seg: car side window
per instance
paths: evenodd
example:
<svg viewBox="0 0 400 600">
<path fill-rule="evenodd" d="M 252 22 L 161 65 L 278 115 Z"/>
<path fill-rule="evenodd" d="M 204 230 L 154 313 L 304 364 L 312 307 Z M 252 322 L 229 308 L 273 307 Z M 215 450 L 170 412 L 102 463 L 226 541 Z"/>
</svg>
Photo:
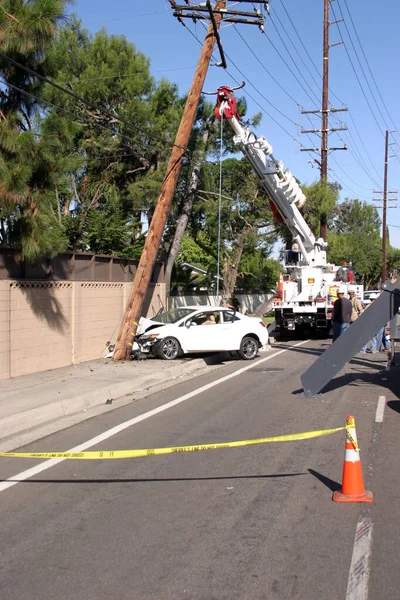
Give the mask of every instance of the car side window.
<svg viewBox="0 0 400 600">
<path fill-rule="evenodd" d="M 224 322 L 232 322 L 240 320 L 238 316 L 237 318 L 235 311 L 229 310 L 225 310 L 227 311 L 223 311 L 223 318 Z"/>
<path fill-rule="evenodd" d="M 218 322 L 217 317 L 219 319 L 218 313 L 210 312 L 203 312 L 205 313 L 200 313 L 196 315 L 192 318 L 192 323 L 198 325 L 214 325 Z"/>
</svg>

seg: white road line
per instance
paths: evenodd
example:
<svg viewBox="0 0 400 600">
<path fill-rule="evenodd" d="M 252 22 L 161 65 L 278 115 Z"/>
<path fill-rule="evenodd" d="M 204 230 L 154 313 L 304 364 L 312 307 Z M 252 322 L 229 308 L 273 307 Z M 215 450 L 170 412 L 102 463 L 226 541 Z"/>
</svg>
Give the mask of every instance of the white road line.
<svg viewBox="0 0 400 600">
<path fill-rule="evenodd" d="M 88 449 L 110 438 L 128 428 L 134 425 L 169 409 L 206 391 L 222 383 L 240 375 L 257 365 L 268 361 L 292 349 L 304 344 L 309 340 L 305 340 L 294 345 L 266 357 L 250 364 L 232 373 L 180 397 L 161 406 L 120 424 L 97 436 L 67 451 L 68 452 L 80 452 Z M 0 482 L 0 492 L 55 466 L 66 459 L 49 459 L 8 479 L 4 482 Z"/>
<path fill-rule="evenodd" d="M 370 519 L 366 518 L 358 522 L 356 532 L 347 590 L 346 596 L 346 600 L 367 600 L 368 596 L 368 588 L 370 568 L 371 543 L 372 539 L 372 531 L 373 527 Z"/>
<path fill-rule="evenodd" d="M 375 420 L 376 423 L 381 423 L 383 422 L 384 412 L 386 401 L 386 397 L 384 396 L 379 396 L 378 403 L 376 411 Z"/>
</svg>

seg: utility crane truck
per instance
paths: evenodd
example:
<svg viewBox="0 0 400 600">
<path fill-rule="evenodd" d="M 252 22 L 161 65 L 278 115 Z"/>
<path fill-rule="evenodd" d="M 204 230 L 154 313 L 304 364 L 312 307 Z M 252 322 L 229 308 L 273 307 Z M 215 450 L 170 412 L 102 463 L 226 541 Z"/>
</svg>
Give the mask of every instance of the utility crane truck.
<svg viewBox="0 0 400 600">
<path fill-rule="evenodd" d="M 241 123 L 241 117 L 237 114 L 236 100 L 233 94 L 234 90 L 244 86 L 244 81 L 241 87 L 235 88 L 224 86 L 218 87 L 215 113 L 218 119 L 226 119 L 234 133 L 234 142 L 247 158 L 258 176 L 260 184 L 267 196 L 276 221 L 285 223 L 292 236 L 292 248 L 285 251 L 284 270 L 277 285 L 277 295 L 274 304 L 276 326 L 282 337 L 289 332 L 302 330 L 306 333 L 329 333 L 331 326 L 331 317 L 333 304 L 336 299 L 336 292 L 339 286 L 347 288 L 350 282 L 355 288 L 357 296 L 362 298 L 363 287 L 346 280 L 346 268 L 342 277 L 340 268 L 327 263 L 326 256 L 327 243 L 321 238 L 316 239 L 302 215 L 299 209 L 305 204 L 306 198 L 290 170 L 283 171 L 283 163 L 274 157 L 272 147 L 264 136 L 258 137 L 246 126 Z"/>
</svg>

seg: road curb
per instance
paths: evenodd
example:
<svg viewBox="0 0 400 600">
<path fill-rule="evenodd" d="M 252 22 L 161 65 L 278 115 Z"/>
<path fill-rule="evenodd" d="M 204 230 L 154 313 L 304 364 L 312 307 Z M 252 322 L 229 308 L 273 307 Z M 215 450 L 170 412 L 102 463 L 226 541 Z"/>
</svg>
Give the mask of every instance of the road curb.
<svg viewBox="0 0 400 600">
<path fill-rule="evenodd" d="M 171 364 L 158 372 L 154 371 L 144 374 L 131 374 L 135 377 L 119 382 L 108 381 L 106 385 L 89 392 L 71 394 L 68 398 L 58 399 L 34 408 L 25 410 L 0 418 L 0 451 L 9 451 L 83 421 L 97 415 L 118 408 L 162 390 L 173 386 L 181 379 L 202 374 L 206 370 L 211 371 L 225 365 L 222 356 L 205 358 L 197 358 L 186 361 L 177 365 Z"/>
</svg>

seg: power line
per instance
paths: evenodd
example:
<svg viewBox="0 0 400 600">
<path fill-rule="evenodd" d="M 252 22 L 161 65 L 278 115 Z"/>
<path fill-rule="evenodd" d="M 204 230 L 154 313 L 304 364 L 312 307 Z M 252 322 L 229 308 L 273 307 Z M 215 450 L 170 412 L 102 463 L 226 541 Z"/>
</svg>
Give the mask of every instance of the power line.
<svg viewBox="0 0 400 600">
<path fill-rule="evenodd" d="M 329 168 L 330 171 L 334 174 L 336 178 L 340 183 L 344 189 L 345 189 L 349 192 L 355 197 L 360 200 L 368 201 L 368 199 L 364 197 L 364 198 L 359 196 L 359 194 L 355 192 L 343 182 L 343 181 L 332 168 Z"/>
<path fill-rule="evenodd" d="M 343 44 L 354 73 L 363 95 L 366 102 L 375 121 L 379 130 L 384 138 L 384 135 L 380 125 L 373 110 L 365 92 L 353 63 L 346 45 L 343 39 L 338 22 L 337 26 L 341 40 Z M 332 5 L 332 12 L 334 17 L 336 21 L 336 16 Z M 346 28 L 347 30 L 347 25 Z"/>
<path fill-rule="evenodd" d="M 315 64 L 306 47 L 295 25 L 292 20 L 288 11 L 287 10 L 283 0 L 280 1 L 285 12 L 296 34 L 296 35 L 300 42 L 310 61 L 322 81 L 323 77 L 318 68 Z M 329 88 L 330 94 L 336 98 L 340 104 L 344 105 L 343 101 Z"/>
<path fill-rule="evenodd" d="M 360 39 L 352 16 L 348 5 L 347 0 L 343 0 L 345 5 L 348 13 L 358 42 L 366 64 L 373 82 L 383 106 L 395 130 L 399 135 L 399 131 L 395 124 L 393 119 L 390 114 L 380 91 L 366 55 L 362 44 Z"/>
<path fill-rule="evenodd" d="M 270 38 L 268 38 L 265 32 L 263 32 L 264 36 L 268 41 L 274 49 L 284 63 L 298 83 L 308 97 L 310 101 L 313 105 L 315 105 L 315 101 L 310 95 L 298 78 L 295 74 L 282 55 L 273 43 Z M 272 20 L 271 21 L 276 29 L 276 27 Z M 291 56 L 292 60 L 294 59 Z M 279 31 L 278 34 L 280 36 Z"/>
<path fill-rule="evenodd" d="M 285 94 L 299 107 L 301 107 L 301 104 L 295 100 L 295 98 L 289 94 L 285 88 L 278 82 L 274 76 L 270 73 L 261 60 L 253 50 L 237 28 L 234 25 L 234 28 L 243 42 L 249 50 L 251 53 L 256 59 L 264 70 L 272 79 Z"/>
<path fill-rule="evenodd" d="M 236 69 L 241 75 L 253 88 L 258 94 L 262 97 L 276 110 L 283 116 L 293 124 L 297 127 L 297 124 L 278 109 L 266 98 L 248 78 L 239 68 L 229 56 L 225 53 L 226 57 L 230 60 Z M 269 112 L 246 90 L 242 91 L 251 98 L 265 113 L 275 124 L 279 127 L 293 140 L 295 139 Z M 200 44 L 202 43 L 193 32 L 183 22 L 183 25 Z M 226 68 L 226 71 L 231 78 L 239 85 L 241 84 Z"/>
<path fill-rule="evenodd" d="M 275 119 L 266 110 L 247 90 L 242 90 L 260 107 L 275 124 L 279 127 L 293 140 L 294 140 L 293 136 Z M 234 65 L 235 67 L 241 75 L 255 90 L 258 93 L 265 99 L 265 97 L 259 91 L 236 65 Z M 230 73 L 226 70 L 229 76 L 240 86 L 240 82 Z M 298 125 L 288 117 L 286 117 L 293 125 Z M 228 54 L 226 55 L 229 60 Z"/>
<path fill-rule="evenodd" d="M 379 113 L 387 129 L 389 129 L 381 111 L 378 103 L 372 90 L 366 75 L 360 59 L 357 51 L 353 42 L 352 36 L 351 36 L 345 19 L 342 10 L 339 0 L 338 1 L 338 6 L 341 16 L 343 20 L 344 26 L 348 35 L 353 49 L 359 64 L 361 70 L 366 82 L 370 93 L 375 103 Z"/>
<path fill-rule="evenodd" d="M 118 73 L 118 74 L 106 76 L 97 77 L 89 78 L 83 78 L 79 77 L 73 78 L 68 81 L 75 82 L 80 82 L 97 81 L 101 80 L 114 79 L 132 77 L 132 73 Z M 157 73 L 161 72 L 162 73 L 189 70 L 193 71 L 195 67 L 191 66 L 192 67 L 181 67 L 166 69 L 161 69 L 153 71 L 153 73 Z M 64 82 L 67 83 L 69 82 Z"/>
<path fill-rule="evenodd" d="M 171 147 L 175 147 L 175 144 L 158 136 L 153 134 L 148 131 L 133 124 L 105 109 L 99 110 L 96 104 L 93 103 L 52 81 L 46 77 L 41 75 L 2 53 L 0 53 L 0 58 L 5 60 L 30 74 L 47 83 L 62 92 L 81 102 L 92 109 L 96 110 L 99 113 L 123 124 L 135 130 L 167 145 Z M 186 149 L 179 147 L 183 150 Z"/>
<path fill-rule="evenodd" d="M 159 14 L 165 14 L 166 11 L 162 10 L 164 11 L 157 11 L 146 13 L 140 13 L 132 15 L 104 20 L 95 21 L 87 23 L 86 22 L 86 26 L 117 21 L 125 20 L 140 17 L 149 16 L 153 16 Z"/>
<path fill-rule="evenodd" d="M 76 120 L 77 116 L 72 113 L 64 108 L 49 101 L 42 99 L 36 95 L 32 93 L 22 89 L 10 83 L 5 80 L 1 80 L 1 84 L 2 83 L 24 95 L 28 96 L 36 100 L 41 104 L 45 104 L 53 108 L 57 111 L 60 111 L 70 117 L 72 117 L 72 122 L 81 126 L 86 124 L 78 120 Z M 145 143 L 141 142 L 140 140 L 136 140 L 124 134 L 118 133 L 121 138 L 127 140 L 132 143 L 140 145 L 147 149 L 159 150 L 160 149 Z M 109 127 L 98 122 L 94 122 L 93 126 L 109 131 Z M 141 158 L 141 155 L 137 152 L 131 154 L 137 157 L 137 158 Z"/>
<path fill-rule="evenodd" d="M 348 113 L 354 129 L 363 148 L 363 152 L 359 149 L 358 144 L 355 139 L 350 128 L 343 134 L 350 137 L 352 141 L 347 140 L 347 142 L 350 146 L 353 145 L 359 156 L 359 159 L 356 158 L 357 161 L 361 160 L 365 167 L 365 171 L 369 178 L 379 187 L 380 184 L 372 177 L 370 168 L 367 165 L 364 159 L 364 154 L 368 159 L 372 168 L 375 172 L 379 180 L 383 181 L 382 175 L 378 172 L 362 139 L 359 131 L 352 115 L 352 113 L 349 109 Z M 341 122 L 336 115 L 332 115 L 336 122 L 341 124 Z M 349 151 L 354 155 L 349 147 Z M 339 134 L 340 139 L 343 140 Z"/>
<path fill-rule="evenodd" d="M 349 176 L 340 165 L 339 163 L 334 156 L 332 156 L 332 160 L 336 163 L 337 166 L 350 181 L 355 185 L 361 189 L 367 191 L 371 191 L 371 188 L 366 188 L 360 185 Z"/>
<path fill-rule="evenodd" d="M 279 17 L 278 13 L 274 10 L 275 17 L 278 21 L 280 25 L 294 49 L 299 58 L 310 76 L 313 82 L 319 90 L 319 84 L 315 79 L 313 75 L 309 69 L 303 58 L 296 47 L 292 39 Z M 310 87 L 309 85 L 310 89 L 311 91 L 311 85 Z M 295 62 L 296 66 L 298 65 Z M 286 14 L 288 14 L 287 12 L 286 10 Z M 306 81 L 304 77 L 303 77 L 305 81 Z M 272 7 L 271 10 L 273 10 Z M 272 17 L 271 20 L 272 22 Z M 304 43 L 303 46 L 304 48 Z M 300 68 L 299 71 L 300 73 Z"/>
</svg>

